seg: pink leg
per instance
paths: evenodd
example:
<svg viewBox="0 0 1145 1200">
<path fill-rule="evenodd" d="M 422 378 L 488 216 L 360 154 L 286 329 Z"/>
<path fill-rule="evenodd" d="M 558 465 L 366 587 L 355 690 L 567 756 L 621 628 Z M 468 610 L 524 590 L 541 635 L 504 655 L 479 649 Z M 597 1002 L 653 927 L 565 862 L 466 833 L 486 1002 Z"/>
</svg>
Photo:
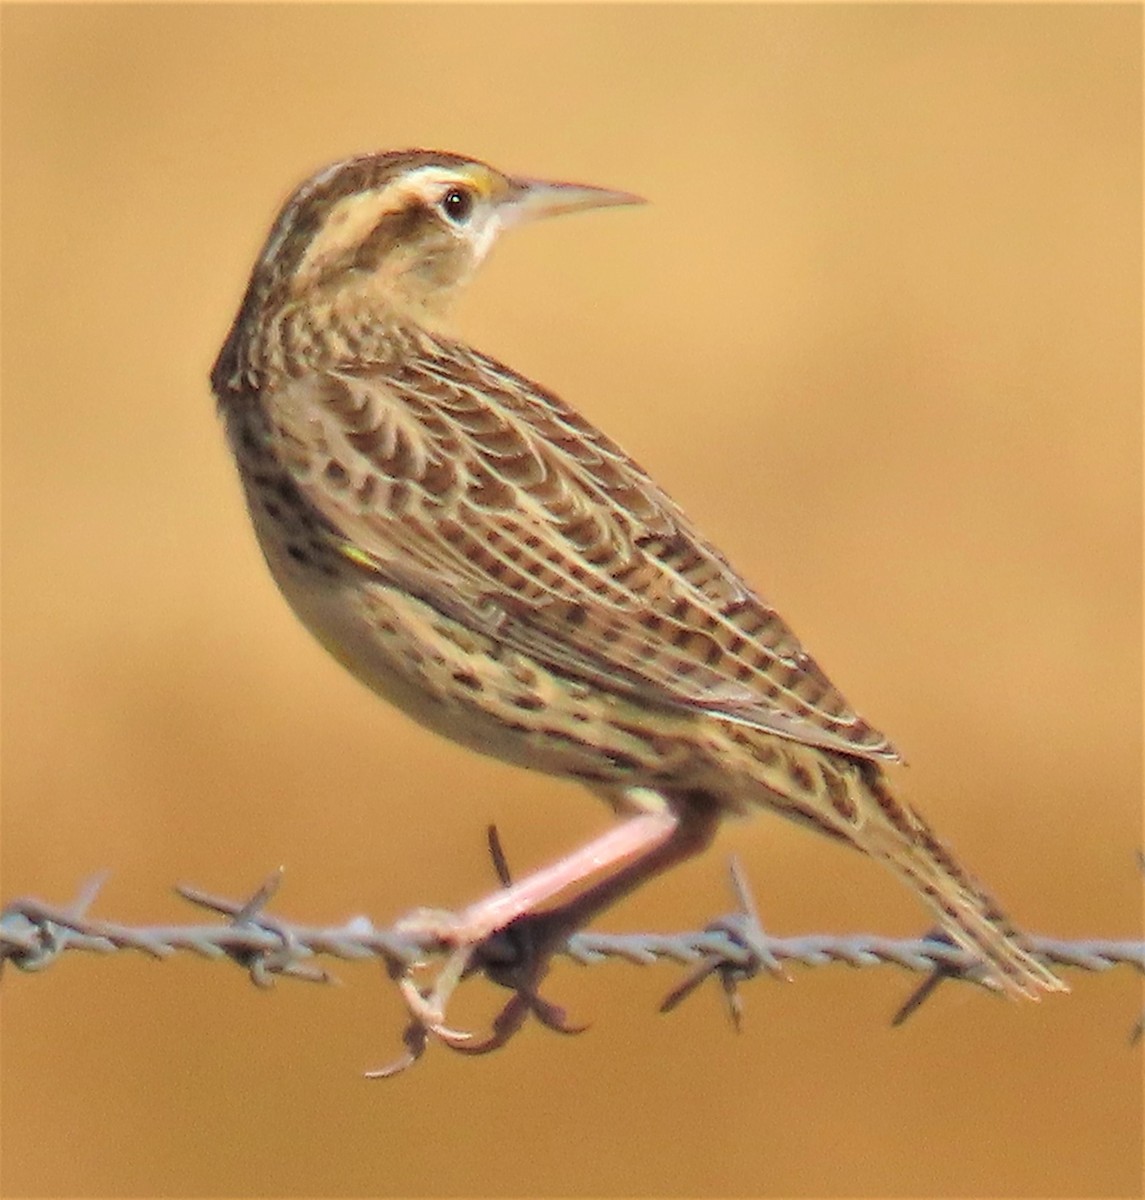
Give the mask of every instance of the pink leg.
<svg viewBox="0 0 1145 1200">
<path fill-rule="evenodd" d="M 459 945 L 478 944 L 519 917 L 531 912 L 567 888 L 601 871 L 635 858 L 642 859 L 669 841 L 679 826 L 679 818 L 670 811 L 634 815 L 569 855 L 470 905 L 460 913 L 449 916 L 446 940 Z M 409 929 L 424 923 L 431 926 L 441 914 L 416 914 L 402 923 Z"/>
<path fill-rule="evenodd" d="M 703 851 L 714 837 L 720 818 L 719 810 L 710 804 L 693 802 L 675 809 L 673 826 L 667 836 L 658 840 L 636 857 L 557 908 L 549 911 L 550 937 L 561 940 L 585 925 L 646 882 Z"/>
<path fill-rule="evenodd" d="M 456 947 L 431 989 L 425 992 L 408 974 L 398 982 L 414 1022 L 407 1032 L 407 1053 L 397 1062 L 373 1075 L 386 1076 L 406 1068 L 422 1054 L 429 1034 L 456 1048 L 465 1048 L 472 1035 L 451 1029 L 444 1024 L 444 1008 L 453 990 L 463 977 L 478 944 L 518 919 L 534 913 L 537 907 L 566 888 L 608 867 L 617 868 L 560 907 L 541 913 L 530 942 L 530 957 L 522 972 L 517 995 L 537 1004 L 535 988 L 552 953 L 568 936 L 644 882 L 703 850 L 712 840 L 719 818 L 719 810 L 700 796 L 671 810 L 641 813 L 627 819 L 587 845 L 551 865 L 472 904 L 458 914 L 422 910 L 400 921 L 397 928 Z M 511 1022 L 507 1031 L 474 1048 L 475 1052 L 497 1048 L 518 1025 Z"/>
</svg>

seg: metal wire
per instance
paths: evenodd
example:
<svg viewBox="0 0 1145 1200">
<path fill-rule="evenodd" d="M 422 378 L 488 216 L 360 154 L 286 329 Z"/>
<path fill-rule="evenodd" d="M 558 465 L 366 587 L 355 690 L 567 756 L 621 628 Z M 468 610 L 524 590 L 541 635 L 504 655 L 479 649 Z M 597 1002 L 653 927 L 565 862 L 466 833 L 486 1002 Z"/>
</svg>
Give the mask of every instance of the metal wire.
<svg viewBox="0 0 1145 1200">
<path fill-rule="evenodd" d="M 787 962 L 814 968 L 835 963 L 857 968 L 888 964 L 926 976 L 891 1020 L 900 1025 L 948 979 L 984 984 L 982 964 L 938 935 L 903 940 L 866 935 L 810 935 L 780 939 L 765 932 L 743 871 L 733 859 L 730 878 L 739 908 L 699 931 L 670 934 L 607 935 L 578 932 L 546 939 L 543 926 L 552 918 L 560 930 L 560 910 L 523 918 L 475 948 L 455 949 L 412 936 L 407 930 L 377 928 L 367 916 L 358 916 L 335 928 L 306 925 L 273 916 L 264 911 L 283 881 L 281 868 L 244 901 L 218 897 L 184 885 L 175 889 L 183 899 L 224 919 L 210 924 L 129 926 L 88 915 L 104 877 L 89 880 L 70 904 L 60 907 L 32 897 L 14 900 L 0 912 L 0 972 L 7 963 L 27 972 L 46 969 L 66 951 L 109 953 L 131 949 L 161 960 L 183 951 L 214 959 L 228 959 L 246 970 L 256 986 L 268 987 L 280 976 L 330 983 L 335 978 L 316 962 L 320 957 L 381 960 L 404 997 L 411 1019 L 403 1035 L 404 1052 L 387 1066 L 366 1072 L 367 1078 L 390 1078 L 416 1064 L 432 1039 L 464 1054 L 485 1054 L 504 1046 L 530 1017 L 558 1033 L 573 1034 L 586 1028 L 570 1021 L 562 1008 L 541 996 L 536 988 L 553 953 L 587 966 L 614 957 L 641 966 L 664 960 L 696 966 L 662 1001 L 661 1012 L 675 1008 L 711 975 L 721 984 L 730 1018 L 738 1030 L 741 1016 L 740 984 L 763 971 L 785 978 Z M 1025 935 L 1026 948 L 1048 965 L 1097 972 L 1128 965 L 1145 974 L 1145 941 L 1100 939 L 1067 940 Z M 457 982 L 477 972 L 512 992 L 484 1038 L 451 1029 L 444 1022 L 444 1005 Z M 445 959 L 435 983 L 427 989 L 415 984 L 411 969 L 437 956 Z M 489 829 L 489 844 L 499 878 L 507 884 L 509 873 L 495 830 Z M 1141 1019 L 1130 1036 L 1131 1044 L 1141 1041 Z"/>
<path fill-rule="evenodd" d="M 345 960 L 380 959 L 397 970 L 431 956 L 441 948 L 394 929 L 380 928 L 364 915 L 337 926 L 316 926 L 286 920 L 263 911 L 280 884 L 279 871 L 245 901 L 217 897 L 183 885 L 175 889 L 185 900 L 227 918 L 223 922 L 132 926 L 93 917 L 87 912 L 103 880 L 90 881 L 70 904 L 62 906 L 34 898 L 14 899 L 0 913 L 0 962 L 28 972 L 46 969 L 64 952 L 111 953 L 130 949 L 161 960 L 184 951 L 212 959 L 229 959 L 247 970 L 256 984 L 264 987 L 280 975 L 327 983 L 332 977 L 314 961 L 322 956 Z M 720 970 L 744 979 L 762 970 L 782 974 L 784 963 L 812 967 L 840 964 L 855 968 L 891 965 L 907 971 L 974 979 L 978 963 L 968 954 L 937 936 L 901 940 L 866 934 L 777 937 L 764 931 L 740 871 L 732 866 L 741 909 L 696 932 L 620 934 L 577 933 L 567 939 L 559 953 L 585 966 L 615 957 L 638 966 L 663 961 L 702 965 L 697 980 Z M 1126 965 L 1145 973 L 1145 942 L 1131 939 L 1062 939 L 1026 934 L 1025 943 L 1046 965 L 1098 972 Z M 487 964 L 495 964 L 512 952 L 498 934 L 486 947 Z M 689 980 L 664 1005 L 671 1008 L 694 986 Z"/>
</svg>

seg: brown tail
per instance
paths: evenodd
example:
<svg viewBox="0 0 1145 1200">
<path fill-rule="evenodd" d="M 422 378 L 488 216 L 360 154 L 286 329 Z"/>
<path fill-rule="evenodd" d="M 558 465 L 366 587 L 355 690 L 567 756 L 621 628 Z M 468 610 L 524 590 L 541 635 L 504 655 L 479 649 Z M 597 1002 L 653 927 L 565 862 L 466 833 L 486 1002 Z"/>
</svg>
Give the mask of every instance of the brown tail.
<svg viewBox="0 0 1145 1200">
<path fill-rule="evenodd" d="M 963 869 L 922 818 L 894 796 L 878 765 L 773 736 L 740 729 L 727 731 L 731 744 L 724 762 L 745 771 L 744 750 L 751 762 L 745 773 L 766 789 L 762 795 L 753 787 L 754 800 L 847 842 L 883 863 L 918 894 L 936 914 L 944 930 L 959 947 L 980 959 L 987 970 L 985 982 L 1010 995 L 1037 998 L 1040 991 L 1066 991 L 1066 985 L 1022 946 L 1019 933 L 982 886 Z"/>
<path fill-rule="evenodd" d="M 915 890 L 937 914 L 943 928 L 960 947 L 983 960 L 991 968 L 986 981 L 1009 995 L 1036 999 L 1040 991 L 1067 991 L 1066 985 L 1022 946 L 1018 931 L 986 891 L 960 865 L 919 814 L 895 798 L 877 765 L 865 764 L 850 774 L 856 810 L 869 812 L 868 820 L 857 822 L 850 837 L 858 847 L 884 863 Z"/>
</svg>

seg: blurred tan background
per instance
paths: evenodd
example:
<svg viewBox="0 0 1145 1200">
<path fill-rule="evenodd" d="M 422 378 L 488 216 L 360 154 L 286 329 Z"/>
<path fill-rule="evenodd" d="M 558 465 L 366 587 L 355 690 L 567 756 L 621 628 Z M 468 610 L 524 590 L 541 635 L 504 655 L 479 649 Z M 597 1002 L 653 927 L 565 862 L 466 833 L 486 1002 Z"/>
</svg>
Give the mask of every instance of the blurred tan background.
<svg viewBox="0 0 1145 1200">
<path fill-rule="evenodd" d="M 4 606 L 3 891 L 66 899 L 96 869 L 112 871 L 97 911 L 132 922 L 191 919 L 166 889 L 180 879 L 239 896 L 285 863 L 281 914 L 322 924 L 365 911 L 383 924 L 416 904 L 461 905 L 491 884 L 482 829 L 496 820 L 517 869 L 540 863 L 608 824 L 588 794 L 472 756 L 408 725 L 343 674 L 294 622 L 259 560 L 205 379 L 281 197 L 321 163 L 360 150 L 421 144 L 471 153 L 510 170 L 630 188 L 655 204 L 531 228 L 500 248 L 457 314 L 467 337 L 568 397 L 634 452 L 795 626 L 851 700 L 905 750 L 907 792 L 1030 929 L 1063 935 L 1141 936 L 1141 745 L 1141 9 L 1126 7 L 202 8 L 3 9 Z M 532 1028 L 499 1056 L 471 1061 L 438 1050 L 400 1081 L 368 1085 L 357 1073 L 397 1054 L 402 1009 L 374 966 L 340 966 L 341 990 L 286 982 L 264 995 L 226 964 L 73 956 L 40 976 L 7 973 L 3 987 L 3 1190 L 10 1195 L 1140 1195 L 1141 1051 L 1126 1049 L 1142 986 L 1129 972 L 1072 977 L 1073 995 L 1023 1007 L 948 986 L 902 1030 L 886 1024 L 913 981 L 887 971 L 815 970 L 748 988 L 745 1033 L 730 1033 L 713 985 L 668 1019 L 654 1010 L 679 970 L 558 966 L 546 990 L 593 1030 L 569 1040 Z M 608 915 L 612 930 L 695 928 L 727 908 L 726 855 L 741 854 L 772 930 L 920 932 L 927 918 L 889 876 L 817 838 L 764 816 L 726 830 L 712 853 Z M 474 983 L 458 1012 L 477 1022 L 501 997 Z"/>
</svg>

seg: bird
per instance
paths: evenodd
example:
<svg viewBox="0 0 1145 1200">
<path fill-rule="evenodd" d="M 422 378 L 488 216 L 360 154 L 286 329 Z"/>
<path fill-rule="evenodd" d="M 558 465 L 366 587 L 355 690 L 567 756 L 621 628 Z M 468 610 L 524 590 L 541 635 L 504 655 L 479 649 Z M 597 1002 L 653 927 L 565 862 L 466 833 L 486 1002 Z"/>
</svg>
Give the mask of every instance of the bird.
<svg viewBox="0 0 1145 1200">
<path fill-rule="evenodd" d="M 899 799 L 887 770 L 901 758 L 886 736 L 856 713 L 778 613 L 622 448 L 558 395 L 459 339 L 449 324 L 450 306 L 504 232 L 545 217 L 644 202 L 627 191 L 506 174 L 475 158 L 414 148 L 353 156 L 319 170 L 287 199 L 271 229 L 210 376 L 257 538 L 272 576 L 294 612 L 329 653 L 369 688 L 430 729 L 487 756 L 585 785 L 610 806 L 618 821 L 587 845 L 454 913 L 422 914 L 442 943 L 463 954 L 577 885 L 601 907 L 708 846 L 723 819 L 770 809 L 883 863 L 929 907 L 945 935 L 973 959 L 980 983 L 1007 995 L 1032 997 L 1065 987 L 1024 945 L 1022 935 L 912 806 Z M 411 986 L 406 998 L 427 1028 L 447 1039 L 441 1004 Z"/>
</svg>

